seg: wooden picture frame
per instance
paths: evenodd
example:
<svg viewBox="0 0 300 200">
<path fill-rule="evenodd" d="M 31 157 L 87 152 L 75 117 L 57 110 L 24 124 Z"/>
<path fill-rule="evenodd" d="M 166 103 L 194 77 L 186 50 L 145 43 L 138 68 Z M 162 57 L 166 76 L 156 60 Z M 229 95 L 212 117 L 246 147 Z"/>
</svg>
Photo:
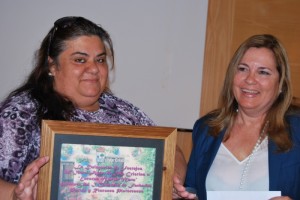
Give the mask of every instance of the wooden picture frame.
<svg viewBox="0 0 300 200">
<path fill-rule="evenodd" d="M 177 129 L 170 127 L 119 125 L 94 123 L 80 122 L 73 122 L 49 120 L 42 120 L 41 145 L 40 156 L 50 156 L 49 163 L 42 167 L 39 174 L 37 199 L 49 200 L 72 199 L 103 199 L 111 197 L 117 197 L 124 200 L 129 199 L 131 195 L 136 199 L 172 199 L 173 174 L 174 170 Z"/>
</svg>

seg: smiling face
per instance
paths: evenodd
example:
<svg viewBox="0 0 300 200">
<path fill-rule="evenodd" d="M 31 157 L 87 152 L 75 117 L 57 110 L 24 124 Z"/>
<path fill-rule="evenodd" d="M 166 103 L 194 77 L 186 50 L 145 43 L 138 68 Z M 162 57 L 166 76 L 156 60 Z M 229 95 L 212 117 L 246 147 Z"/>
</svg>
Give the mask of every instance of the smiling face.
<svg viewBox="0 0 300 200">
<path fill-rule="evenodd" d="M 98 99 L 106 87 L 108 74 L 108 66 L 106 60 L 106 53 L 104 44 L 98 36 L 80 36 L 65 43 L 66 46 L 64 51 L 59 55 L 57 63 L 51 66 L 50 71 L 52 73 L 54 80 L 54 89 L 63 96 L 70 100 L 78 108 L 90 111 L 99 109 Z"/>
<path fill-rule="evenodd" d="M 233 92 L 239 106 L 239 110 L 253 113 L 257 115 L 266 113 L 270 108 L 278 96 L 279 92 L 279 73 L 276 67 L 275 57 L 273 53 L 270 49 L 264 48 L 258 48 L 252 47 L 247 50 L 237 67 L 236 72 L 234 76 L 233 87 Z"/>
</svg>

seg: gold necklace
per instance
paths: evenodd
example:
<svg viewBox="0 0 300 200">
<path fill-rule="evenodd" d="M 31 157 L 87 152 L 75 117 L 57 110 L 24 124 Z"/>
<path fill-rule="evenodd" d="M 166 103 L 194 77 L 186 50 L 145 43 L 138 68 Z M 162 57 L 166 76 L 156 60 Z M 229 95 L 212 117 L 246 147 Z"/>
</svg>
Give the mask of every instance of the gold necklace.
<svg viewBox="0 0 300 200">
<path fill-rule="evenodd" d="M 254 156 L 259 147 L 262 142 L 263 139 L 265 135 L 265 132 L 269 124 L 269 121 L 267 121 L 264 126 L 255 145 L 252 150 L 251 154 L 249 155 L 243 170 L 242 173 L 239 186 L 239 190 L 244 190 L 245 188 L 244 189 L 245 182 L 247 177 L 246 176 L 250 166 L 251 161 L 254 159 Z"/>
</svg>

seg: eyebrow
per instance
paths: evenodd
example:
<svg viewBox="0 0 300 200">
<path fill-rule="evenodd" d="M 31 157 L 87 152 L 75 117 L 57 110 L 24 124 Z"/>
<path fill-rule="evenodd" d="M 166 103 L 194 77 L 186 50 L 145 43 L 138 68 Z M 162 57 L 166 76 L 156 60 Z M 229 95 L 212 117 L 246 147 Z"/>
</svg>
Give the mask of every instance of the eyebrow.
<svg viewBox="0 0 300 200">
<path fill-rule="evenodd" d="M 239 62 L 237 66 L 241 65 L 248 66 L 250 66 L 248 64 L 240 62 L 240 64 Z"/>
<path fill-rule="evenodd" d="M 258 69 L 265 69 L 270 71 L 274 71 L 269 67 L 263 66 L 259 66 Z M 236 66 L 242 65 L 248 67 L 249 67 L 249 65 L 245 63 L 241 63 L 243 62 L 240 63 Z"/>
<path fill-rule="evenodd" d="M 77 55 L 77 54 L 85 56 L 90 56 L 88 54 L 83 52 L 77 52 L 79 51 L 73 53 L 70 55 L 74 56 L 72 55 Z M 98 54 L 97 57 L 104 56 L 106 55 L 106 52 L 105 52 Z"/>
</svg>

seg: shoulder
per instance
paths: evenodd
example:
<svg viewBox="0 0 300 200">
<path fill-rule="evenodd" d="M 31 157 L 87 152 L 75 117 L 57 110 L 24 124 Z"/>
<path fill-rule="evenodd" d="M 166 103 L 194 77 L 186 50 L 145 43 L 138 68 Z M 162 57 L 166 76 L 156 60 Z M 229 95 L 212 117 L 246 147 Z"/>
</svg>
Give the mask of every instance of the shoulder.
<svg viewBox="0 0 300 200">
<path fill-rule="evenodd" d="M 212 120 L 215 118 L 213 116 L 209 114 L 202 117 L 196 121 L 194 126 L 193 129 L 192 142 L 193 140 L 193 147 L 197 153 L 195 153 L 199 156 L 201 155 L 205 152 L 216 152 L 220 145 L 224 136 L 225 130 L 224 130 L 217 136 L 213 136 L 209 134 L 210 126 L 208 125 L 208 121 Z"/>
<path fill-rule="evenodd" d="M 195 141 L 201 139 L 201 138 L 204 139 L 212 136 L 208 136 L 208 132 L 210 127 L 208 126 L 207 122 L 212 119 L 213 119 L 213 116 L 209 114 L 198 119 L 195 123 L 193 129 L 193 140 Z"/>
<path fill-rule="evenodd" d="M 36 111 L 36 101 L 32 98 L 28 92 L 22 92 L 22 93 L 15 95 L 9 97 L 3 101 L 0 105 L 0 110 L 1 114 L 2 112 L 11 110 L 14 111 L 25 111 L 29 113 L 32 113 Z"/>
<path fill-rule="evenodd" d="M 288 122 L 289 126 L 295 128 L 300 129 L 300 113 L 294 113 L 290 115 L 288 115 L 286 116 L 287 124 Z"/>
<path fill-rule="evenodd" d="M 100 98 L 99 101 L 101 106 L 100 106 L 103 111 L 109 111 L 110 113 L 114 113 L 121 120 L 119 121 L 126 124 L 139 125 L 154 125 L 154 122 L 139 108 L 135 106 L 131 103 L 128 101 L 109 93 L 103 93 Z"/>
<path fill-rule="evenodd" d="M 135 106 L 131 103 L 110 93 L 103 93 L 100 98 L 100 101 L 101 105 L 108 106 L 113 106 L 111 105 L 120 106 L 131 108 L 135 108 Z"/>
<path fill-rule="evenodd" d="M 286 118 L 289 128 L 289 130 L 294 140 L 296 140 L 300 145 L 300 113 L 294 113 L 292 114 L 287 116 Z"/>
<path fill-rule="evenodd" d="M 210 114 L 208 114 L 198 119 L 195 123 L 193 129 L 194 130 L 196 131 L 202 129 L 209 129 L 209 127 L 207 123 L 209 121 L 213 119 L 213 116 Z"/>
<path fill-rule="evenodd" d="M 32 98 L 28 92 L 22 92 L 22 93 L 9 97 L 2 102 L 0 106 L 0 116 L 1 126 L 4 126 L 9 124 L 13 122 L 14 123 L 20 122 L 22 124 L 27 124 L 25 123 L 31 124 L 31 120 L 35 121 L 36 117 L 37 109 L 37 102 Z"/>
</svg>

